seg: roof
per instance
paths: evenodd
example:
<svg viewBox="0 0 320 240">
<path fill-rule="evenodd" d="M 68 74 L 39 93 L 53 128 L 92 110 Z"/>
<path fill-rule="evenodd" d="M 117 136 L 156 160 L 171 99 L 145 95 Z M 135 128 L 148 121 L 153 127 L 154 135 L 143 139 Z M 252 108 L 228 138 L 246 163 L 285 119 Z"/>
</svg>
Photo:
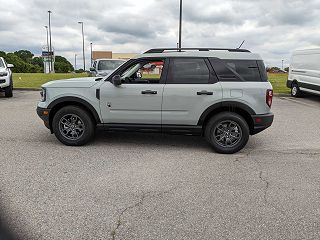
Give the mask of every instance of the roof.
<svg viewBox="0 0 320 240">
<path fill-rule="evenodd" d="M 143 54 L 137 55 L 134 59 L 141 58 L 148 58 L 179 57 L 216 57 L 221 59 L 225 59 L 258 60 L 262 60 L 259 54 L 251 53 L 250 51 L 243 49 L 216 49 L 218 48 L 213 49 L 203 48 L 190 48 L 182 49 L 179 52 L 178 49 L 174 49 L 170 48 L 171 49 L 152 49 Z"/>
<path fill-rule="evenodd" d="M 118 59 L 104 58 L 98 58 L 100 59 L 95 59 L 95 61 L 105 60 L 110 61 L 121 61 L 125 62 L 126 61 L 122 59 Z"/>
</svg>

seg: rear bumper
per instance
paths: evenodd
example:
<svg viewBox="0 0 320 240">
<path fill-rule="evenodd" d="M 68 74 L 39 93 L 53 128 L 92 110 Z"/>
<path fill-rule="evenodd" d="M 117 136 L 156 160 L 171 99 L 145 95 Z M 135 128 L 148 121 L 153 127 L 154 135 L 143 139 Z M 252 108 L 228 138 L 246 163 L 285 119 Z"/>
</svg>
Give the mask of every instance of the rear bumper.
<svg viewBox="0 0 320 240">
<path fill-rule="evenodd" d="M 274 114 L 272 113 L 268 113 L 270 114 L 257 115 L 253 115 L 251 116 L 253 121 L 253 127 L 251 130 L 250 134 L 253 135 L 258 133 L 266 129 L 272 125 L 274 117 Z"/>
<path fill-rule="evenodd" d="M 45 108 L 37 107 L 37 113 L 40 118 L 44 121 L 44 125 L 49 129 L 50 129 L 50 121 L 49 123 L 50 116 L 49 118 L 50 114 L 50 109 Z"/>
</svg>

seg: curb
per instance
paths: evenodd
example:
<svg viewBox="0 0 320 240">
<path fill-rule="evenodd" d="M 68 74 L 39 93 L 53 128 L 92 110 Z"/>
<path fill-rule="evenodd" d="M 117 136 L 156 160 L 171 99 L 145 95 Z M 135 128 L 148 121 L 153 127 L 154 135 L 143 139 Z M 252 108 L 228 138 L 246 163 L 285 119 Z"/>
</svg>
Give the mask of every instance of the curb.
<svg viewBox="0 0 320 240">
<path fill-rule="evenodd" d="M 39 91 L 42 89 L 38 88 L 13 88 L 13 90 L 26 91 Z"/>
</svg>

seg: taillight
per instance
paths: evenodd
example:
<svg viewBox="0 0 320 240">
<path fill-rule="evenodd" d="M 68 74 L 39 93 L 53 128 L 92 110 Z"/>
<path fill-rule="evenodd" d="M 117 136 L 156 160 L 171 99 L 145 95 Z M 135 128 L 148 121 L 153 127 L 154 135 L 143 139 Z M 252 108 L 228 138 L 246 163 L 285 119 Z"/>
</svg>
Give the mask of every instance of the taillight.
<svg viewBox="0 0 320 240">
<path fill-rule="evenodd" d="M 269 89 L 266 91 L 266 104 L 271 108 L 273 97 L 273 90 Z"/>
</svg>

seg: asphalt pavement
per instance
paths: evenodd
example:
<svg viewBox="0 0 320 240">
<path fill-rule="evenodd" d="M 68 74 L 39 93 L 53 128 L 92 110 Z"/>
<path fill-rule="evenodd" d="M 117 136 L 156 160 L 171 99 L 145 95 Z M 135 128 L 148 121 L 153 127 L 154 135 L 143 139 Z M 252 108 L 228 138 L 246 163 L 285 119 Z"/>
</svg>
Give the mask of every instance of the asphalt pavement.
<svg viewBox="0 0 320 240">
<path fill-rule="evenodd" d="M 251 137 L 245 149 L 238 154 L 224 155 L 214 153 L 202 137 L 178 136 L 155 134 L 119 133 L 98 132 L 94 142 L 84 147 L 67 147 L 58 142 L 54 135 L 50 134 L 36 114 L 36 105 L 40 96 L 38 92 L 26 91 L 15 91 L 13 99 L 5 99 L 0 92 L 0 187 L 1 219 L 16 237 L 22 239 L 197 239 L 320 239 L 320 97 L 308 97 L 301 99 L 295 99 L 288 97 L 275 97 L 273 105 L 275 120 L 273 126 L 260 134 Z"/>
</svg>

